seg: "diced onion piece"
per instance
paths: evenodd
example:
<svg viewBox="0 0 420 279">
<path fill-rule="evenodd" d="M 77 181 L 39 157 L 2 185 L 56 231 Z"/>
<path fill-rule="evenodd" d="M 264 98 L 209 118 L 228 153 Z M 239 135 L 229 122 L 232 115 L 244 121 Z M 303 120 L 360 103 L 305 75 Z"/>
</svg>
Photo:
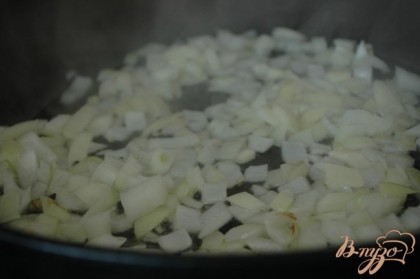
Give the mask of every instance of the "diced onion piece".
<svg viewBox="0 0 420 279">
<path fill-rule="evenodd" d="M 402 224 L 408 229 L 412 231 L 418 231 L 420 228 L 420 207 L 417 206 L 416 208 L 411 207 L 409 208 L 402 214 L 401 219 Z"/>
<path fill-rule="evenodd" d="M 265 231 L 264 225 L 260 224 L 243 224 L 230 229 L 225 235 L 225 241 L 230 242 L 230 241 L 245 240 L 252 238 L 263 236 Z"/>
<path fill-rule="evenodd" d="M 257 152 L 263 153 L 266 151 L 273 145 L 274 141 L 273 139 L 256 135 L 250 135 L 248 138 L 248 147 L 253 150 Z"/>
<path fill-rule="evenodd" d="M 89 132 L 96 136 L 102 135 L 104 134 L 112 127 L 113 123 L 113 117 L 110 115 L 102 115 L 93 119 L 88 126 L 87 129 Z"/>
<path fill-rule="evenodd" d="M 202 214 L 202 219 L 203 225 L 200 231 L 198 236 L 202 239 L 217 230 L 229 221 L 232 217 L 232 215 L 224 203 L 219 202 L 215 204 Z"/>
<path fill-rule="evenodd" d="M 133 227 L 133 222 L 127 218 L 128 217 L 124 214 L 117 214 L 117 212 L 113 212 L 115 213 L 111 214 L 111 232 L 114 234 L 124 233 L 125 232 L 132 229 Z"/>
<path fill-rule="evenodd" d="M 320 198 L 320 199 L 316 206 L 316 212 L 319 214 L 336 211 L 343 211 L 346 206 L 347 202 L 350 201 L 353 197 L 351 193 L 329 193 L 324 196 L 325 197 Z"/>
<path fill-rule="evenodd" d="M 401 113 L 405 110 L 403 106 L 400 101 L 400 97 L 399 97 L 397 92 L 388 84 L 384 81 L 375 81 L 373 85 L 374 100 L 380 112 L 385 115 L 388 114 L 397 114 Z"/>
<path fill-rule="evenodd" d="M 370 82 L 372 78 L 372 72 L 373 74 L 372 67 L 370 61 L 368 52 L 365 45 L 364 41 L 361 41 L 358 45 L 356 51 L 356 52 L 353 58 L 353 76 L 367 81 Z"/>
<path fill-rule="evenodd" d="M 102 235 L 110 234 L 111 232 L 111 218 L 109 210 L 108 211 L 102 212 L 89 216 L 84 216 L 82 220 L 83 227 L 86 233 L 86 235 L 89 240 L 98 237 Z"/>
<path fill-rule="evenodd" d="M 125 68 L 118 70 L 102 70 L 97 78 L 99 95 L 90 97 L 74 114 L 60 115 L 49 121 L 28 121 L 9 127 L 0 127 L 0 223 L 33 234 L 83 244 L 117 248 L 123 246 L 127 239 L 116 235 L 132 229 L 141 249 L 146 249 L 148 241 L 167 253 L 193 253 L 198 243 L 192 240 L 197 235 L 203 241 L 197 252 L 250 253 L 274 252 L 295 249 L 323 248 L 341 243 L 340 235 L 348 235 L 357 241 L 372 241 L 384 231 L 395 229 L 416 231 L 420 229 L 420 206 L 406 206 L 406 199 L 420 192 L 420 172 L 414 168 L 413 152 L 420 143 L 420 130 L 417 94 L 420 90 L 420 77 L 396 66 L 393 79 L 374 80 L 373 68 L 390 75 L 390 68 L 374 54 L 371 46 L 362 41 L 355 47 L 355 41 L 335 38 L 331 49 L 325 38 L 315 37 L 308 40 L 296 30 L 278 27 L 269 35 L 251 31 L 241 35 L 221 30 L 216 37 L 200 36 L 170 47 L 151 44 L 127 55 Z M 201 104 L 186 103 L 187 110 L 170 114 L 170 105 L 165 102 L 182 96 L 184 86 L 197 85 L 197 89 L 216 93 L 210 97 L 212 105 L 200 112 Z M 76 77 L 72 85 L 62 96 L 62 101 L 71 104 L 84 97 L 92 82 L 89 78 Z M 281 148 L 280 167 L 263 161 L 273 145 Z M 174 231 L 165 235 L 160 235 L 168 222 Z"/>
<path fill-rule="evenodd" d="M 175 160 L 174 156 L 170 153 L 162 149 L 156 149 L 152 154 L 151 156 L 150 163 L 151 170 L 156 174 L 164 174 L 168 172 L 172 166 Z"/>
<path fill-rule="evenodd" d="M 187 170 L 187 181 L 190 187 L 191 185 L 192 189 L 201 189 L 205 182 L 201 172 L 200 168 L 196 167 L 192 168 Z"/>
<path fill-rule="evenodd" d="M 371 166 L 372 166 L 372 162 L 367 159 L 364 155 L 359 153 L 360 152 L 352 151 L 338 151 L 332 150 L 334 151 L 329 152 L 329 156 L 336 159 L 340 160 L 344 162 L 350 167 L 362 169 L 363 168 L 367 168 Z"/>
<path fill-rule="evenodd" d="M 20 184 L 25 189 L 30 187 L 36 182 L 37 176 L 38 163 L 38 159 L 34 151 L 32 150 L 26 150 L 21 153 L 19 157 L 18 162 L 17 171 Z"/>
<path fill-rule="evenodd" d="M 342 240 L 341 236 L 345 235 L 349 235 L 351 238 L 353 234 L 353 232 L 351 228 L 348 224 L 346 224 L 344 220 L 323 220 L 321 224 L 322 224 L 322 232 L 323 234 L 326 238 L 328 242 L 334 245 L 339 245 L 342 241 Z"/>
<path fill-rule="evenodd" d="M 85 185 L 80 185 L 80 187 L 75 191 L 74 192 L 78 198 L 88 205 L 92 206 L 97 202 L 105 201 L 109 199 L 114 196 L 113 190 L 110 186 L 102 183 L 97 183 L 91 182 Z"/>
<path fill-rule="evenodd" d="M 176 231 L 175 231 L 166 235 L 159 237 L 158 242 L 161 248 L 165 251 L 171 253 L 181 252 L 189 248 L 192 244 L 192 240 L 190 236 L 186 230 L 185 229 L 181 229 Z"/>
<path fill-rule="evenodd" d="M 385 216 L 399 209 L 402 205 L 406 197 L 392 196 L 386 196 L 380 193 L 373 193 L 364 197 L 363 200 L 364 206 L 366 206 L 366 209 L 373 218 L 377 218 Z"/>
<path fill-rule="evenodd" d="M 305 36 L 301 33 L 296 31 L 289 28 L 283 27 L 276 27 L 272 32 L 272 36 L 277 40 L 297 41 L 303 41 L 305 40 Z"/>
<path fill-rule="evenodd" d="M 284 213 L 274 212 L 269 212 L 265 214 L 264 220 L 264 224 L 267 232 L 270 237 L 279 244 L 283 246 L 289 245 L 297 235 L 297 225 L 294 217 Z"/>
<path fill-rule="evenodd" d="M 139 185 L 131 188 L 126 191 L 121 193 L 120 196 L 123 207 L 128 218 L 134 220 L 149 213 L 155 209 L 159 206 L 163 205 L 166 200 L 167 196 L 167 191 L 166 187 L 163 182 L 161 177 L 157 176 L 148 179 L 148 180 L 143 182 Z"/>
<path fill-rule="evenodd" d="M 378 226 L 372 223 L 368 224 L 366 224 L 357 226 L 353 228 L 354 233 L 358 240 L 362 242 L 365 241 L 370 241 L 376 237 L 381 234 L 381 230 L 378 227 Z"/>
<path fill-rule="evenodd" d="M 10 140 L 3 143 L 0 149 L 0 162 L 6 162 L 15 170 L 17 169 L 19 154 L 20 154 L 22 150 L 22 146 L 14 140 Z"/>
<path fill-rule="evenodd" d="M 249 166 L 245 171 L 245 175 L 244 173 L 245 179 L 245 181 L 252 182 L 259 182 L 264 181 L 268 174 L 268 165 L 266 164 L 262 165 L 256 166 Z"/>
<path fill-rule="evenodd" d="M 226 184 L 222 183 L 217 183 L 213 184 L 205 183 L 202 187 L 202 191 L 201 189 L 202 194 L 201 199 L 204 204 L 214 203 L 219 202 L 221 202 L 225 200 L 227 195 L 226 186 Z"/>
<path fill-rule="evenodd" d="M 312 190 L 295 196 L 294 202 L 289 210 L 299 216 L 308 216 L 313 215 L 317 203 L 318 203 L 319 199 L 319 195 L 317 190 Z"/>
<path fill-rule="evenodd" d="M 66 114 L 62 114 L 56 116 L 50 120 L 46 123 L 45 124 L 42 130 L 41 130 L 43 135 L 51 136 L 60 134 L 62 131 L 63 127 L 64 127 L 71 116 Z"/>
<path fill-rule="evenodd" d="M 194 147 L 199 144 L 199 138 L 194 134 L 189 134 L 189 135 L 171 138 L 154 138 L 150 139 L 149 143 L 149 147 L 150 149 L 163 148 L 183 148 Z"/>
<path fill-rule="evenodd" d="M 363 187 L 364 183 L 362 177 L 357 169 L 347 167 L 334 164 L 326 163 L 324 166 L 326 177 L 325 183 L 330 189 L 337 190 L 343 190 L 351 188 L 356 188 Z"/>
<path fill-rule="evenodd" d="M 183 113 L 184 118 L 187 120 L 187 125 L 192 131 L 197 132 L 198 132 L 204 129 L 208 123 L 206 115 L 203 112 L 195 111 L 184 110 Z"/>
<path fill-rule="evenodd" d="M 58 222 L 58 220 L 52 217 L 43 214 L 39 214 L 34 221 L 30 226 L 30 232 L 35 235 L 51 238 L 54 238 L 56 234 Z"/>
<path fill-rule="evenodd" d="M 272 240 L 268 238 L 260 237 L 254 237 L 246 240 L 246 244 L 250 249 L 258 254 L 260 253 L 262 254 L 278 252 L 285 250 L 282 246 Z"/>
<path fill-rule="evenodd" d="M 86 234 L 82 225 L 80 222 L 71 222 L 73 223 L 68 223 L 58 224 L 57 227 L 57 235 L 61 238 L 67 241 L 81 244 L 85 242 L 86 240 Z"/>
<path fill-rule="evenodd" d="M 201 221 L 201 214 L 200 210 L 188 207 L 181 205 L 176 206 L 176 210 L 174 222 L 174 226 L 176 229 L 180 229 L 184 228 L 186 230 L 190 233 L 198 233 L 201 229 L 202 225 Z"/>
<path fill-rule="evenodd" d="M 309 184 L 306 178 L 301 176 L 298 176 L 298 177 L 283 185 L 282 185 L 278 188 L 280 192 L 281 191 L 285 191 L 296 194 L 300 194 L 310 190 L 311 189 Z"/>
<path fill-rule="evenodd" d="M 267 188 L 266 188 L 263 186 L 255 184 L 251 186 L 251 190 L 252 194 L 256 197 L 258 197 L 264 194 L 268 191 Z"/>
<path fill-rule="evenodd" d="M 270 203 L 269 205 L 272 209 L 277 211 L 284 212 L 288 211 L 292 204 L 294 200 L 294 199 L 293 195 L 285 191 L 280 191 L 276 196 Z"/>
<path fill-rule="evenodd" d="M 379 220 L 377 223 L 381 230 L 382 229 L 384 231 L 389 231 L 393 229 L 398 228 L 402 226 L 401 221 L 394 213 L 390 213 L 392 214 L 387 215 Z"/>
<path fill-rule="evenodd" d="M 340 125 L 336 133 L 336 140 L 340 141 L 348 137 L 353 137 L 364 136 L 368 135 L 371 136 L 384 134 L 390 130 L 392 124 L 384 118 L 380 117 L 362 109 L 352 109 L 344 112 L 343 116 L 340 120 Z"/>
<path fill-rule="evenodd" d="M 56 194 L 56 202 L 62 207 L 67 210 L 69 210 L 77 212 L 77 211 L 82 212 L 85 210 L 87 210 L 89 206 L 76 195 L 76 194 L 69 191 L 62 190 L 57 193 Z M 80 184 L 83 185 L 88 184 L 87 180 L 84 184 Z"/>
<path fill-rule="evenodd" d="M 82 107 L 74 114 L 73 114 L 66 124 L 63 129 L 63 135 L 68 138 L 72 139 L 79 135 L 89 124 L 96 115 L 97 114 L 97 110 L 94 106 L 88 105 L 86 105 Z"/>
<path fill-rule="evenodd" d="M 206 48 L 204 55 L 205 61 L 207 62 L 209 69 L 210 73 L 214 75 L 215 74 L 217 74 L 220 70 L 222 66 L 221 67 L 221 62 L 219 57 L 215 50 L 211 48 Z"/>
<path fill-rule="evenodd" d="M 244 146 L 244 140 L 240 139 L 236 139 L 234 140 L 228 140 L 224 141 L 217 152 L 216 157 L 216 159 L 223 160 L 234 160 L 237 156 L 240 151 Z"/>
<path fill-rule="evenodd" d="M 420 189 L 420 171 L 414 168 L 408 168 L 406 171 L 407 174 L 413 186 L 417 188 L 418 189 Z"/>
<path fill-rule="evenodd" d="M 245 149 L 241 151 L 236 155 L 235 159 L 235 162 L 239 164 L 243 164 L 248 162 L 254 159 L 256 155 L 256 153 L 254 150 L 250 149 Z"/>
<path fill-rule="evenodd" d="M 46 123 L 46 121 L 38 120 L 30 120 L 32 121 L 28 121 L 16 124 L 1 131 L 0 136 L 0 143 L 2 143 L 8 140 L 16 139 L 22 135 L 27 133 L 30 132 L 38 132 Z"/>
<path fill-rule="evenodd" d="M 0 197 L 0 223 L 4 223 L 12 221 L 17 219 L 21 216 L 20 213 L 20 194 L 18 190 L 16 189 L 17 190 L 9 191 L 1 196 Z"/>
<path fill-rule="evenodd" d="M 269 205 L 274 198 L 275 198 L 277 194 L 278 193 L 272 190 L 270 190 L 266 192 L 266 193 L 259 197 L 259 199 L 267 205 Z"/>
<path fill-rule="evenodd" d="M 120 237 L 114 236 L 110 234 L 104 234 L 90 239 L 87 243 L 87 245 L 100 247 L 111 248 L 118 248 L 122 246 L 126 241 L 127 239 L 124 237 Z"/>
<path fill-rule="evenodd" d="M 147 122 L 144 112 L 140 111 L 129 111 L 124 114 L 125 126 L 130 132 L 135 132 L 144 130 L 146 128 Z"/>
<path fill-rule="evenodd" d="M 175 162 L 169 172 L 172 177 L 177 178 L 181 177 L 185 177 L 185 173 L 190 169 L 196 166 L 197 160 L 197 154 L 195 150 L 193 149 L 187 148 L 189 149 L 173 150 L 172 150 L 174 158 L 175 158 Z"/>
<path fill-rule="evenodd" d="M 125 161 L 124 163 L 119 170 L 117 176 L 115 180 L 115 188 L 118 190 L 123 190 L 127 189 L 130 185 L 129 181 L 131 180 L 129 179 L 138 176 L 142 170 L 142 166 L 131 154 Z"/>
<path fill-rule="evenodd" d="M 204 238 L 200 247 L 200 250 L 205 251 L 221 251 L 222 249 L 223 244 L 224 240 L 224 235 L 219 231 L 215 231 Z"/>
<path fill-rule="evenodd" d="M 85 160 L 88 155 L 89 148 L 92 142 L 92 137 L 93 136 L 88 133 L 80 133 L 80 134 L 76 136 L 76 137 L 71 143 L 67 159 L 69 165 L 73 165 L 75 162 L 79 162 Z"/>
<path fill-rule="evenodd" d="M 233 163 L 227 162 L 221 162 L 217 165 L 217 169 L 222 172 L 225 177 L 225 181 L 227 188 L 232 187 L 239 184 L 243 181 L 244 177 L 242 173 L 239 165 Z"/>
<path fill-rule="evenodd" d="M 298 243 L 298 247 L 301 249 L 309 250 L 314 249 L 319 249 L 327 247 L 327 241 L 321 229 L 321 223 L 317 221 L 312 220 L 305 223 L 300 231 L 299 237 L 297 241 Z"/>
<path fill-rule="evenodd" d="M 255 53 L 259 56 L 268 56 L 272 49 L 274 48 L 275 44 L 273 39 L 269 36 L 265 35 L 261 35 L 257 40 L 255 43 Z"/>
<path fill-rule="evenodd" d="M 419 76 L 400 67 L 396 67 L 395 74 L 395 79 L 399 87 L 406 90 L 412 91 L 416 93 L 420 93 L 420 78 Z"/>
<path fill-rule="evenodd" d="M 104 183 L 108 185 L 113 185 L 117 177 L 118 173 L 119 170 L 121 166 L 121 162 L 117 159 L 114 158 L 110 156 L 106 156 L 104 160 L 100 163 L 94 171 L 91 178 L 92 181 L 97 182 Z"/>
<path fill-rule="evenodd" d="M 51 163 L 56 162 L 58 158 L 56 154 L 51 149 L 38 135 L 33 132 L 31 132 L 24 135 L 20 138 L 19 138 L 18 142 L 27 149 L 31 149 L 34 150 L 39 158 L 44 160 L 49 163 Z"/>
<path fill-rule="evenodd" d="M 141 217 L 135 221 L 134 226 L 134 233 L 137 239 L 140 239 L 156 227 L 166 219 L 170 213 L 170 212 L 171 211 L 164 207 L 157 207 L 156 209 L 149 213 Z"/>
<path fill-rule="evenodd" d="M 264 208 L 247 209 L 239 206 L 234 205 L 230 205 L 232 206 L 229 206 L 229 210 L 235 219 L 243 223 L 262 223 L 261 219 L 262 220 L 260 215 Z"/>
<path fill-rule="evenodd" d="M 303 161 L 307 161 L 307 154 L 306 149 L 304 144 L 299 142 L 285 141 L 282 144 L 281 154 L 283 159 L 286 163 L 298 163 Z"/>
<path fill-rule="evenodd" d="M 408 194 L 412 194 L 417 192 L 419 191 L 412 188 L 406 186 L 393 183 L 388 183 L 384 182 L 379 185 L 379 192 L 387 196 L 394 196 L 401 197 L 405 198 Z"/>
<path fill-rule="evenodd" d="M 114 127 L 109 127 L 106 131 L 104 136 L 107 141 L 112 142 L 124 141 L 127 140 L 131 133 L 128 129 L 122 126 L 112 126 Z"/>
<path fill-rule="evenodd" d="M 245 209 L 253 210 L 254 209 L 261 209 L 265 207 L 264 203 L 254 196 L 246 192 L 241 192 L 227 197 L 227 201 L 228 201 L 233 205 L 235 205 Z"/>
<path fill-rule="evenodd" d="M 69 212 L 57 204 L 56 202 L 49 198 L 45 197 L 41 197 L 42 207 L 43 213 L 46 215 L 56 218 L 61 221 L 65 221 L 69 219 L 71 217 L 70 216 Z"/>
</svg>

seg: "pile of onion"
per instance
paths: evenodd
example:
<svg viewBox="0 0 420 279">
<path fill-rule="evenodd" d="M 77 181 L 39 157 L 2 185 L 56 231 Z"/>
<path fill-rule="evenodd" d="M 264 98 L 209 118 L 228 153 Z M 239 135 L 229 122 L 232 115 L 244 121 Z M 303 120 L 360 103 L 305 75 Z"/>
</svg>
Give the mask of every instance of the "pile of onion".
<svg viewBox="0 0 420 279">
<path fill-rule="evenodd" d="M 0 129 L 0 223 L 29 234 L 87 245 L 173 253 L 263 253 L 304 249 L 320 249 L 341 243 L 344 234 L 359 242 L 372 241 L 392 228 L 414 233 L 420 230 L 420 209 L 419 205 L 420 171 L 414 167 L 420 143 L 419 76 L 398 67 L 391 67 L 374 55 L 372 47 L 364 42 L 336 39 L 329 43 L 322 37 L 307 38 L 294 30 L 278 27 L 269 34 L 258 34 L 252 31 L 240 35 L 221 30 L 215 35 L 198 36 L 172 45 L 150 44 L 126 56 L 122 69 L 101 69 L 95 80 L 72 73 L 72 84 L 62 95 L 62 103 L 69 105 L 84 98 L 85 102 L 74 113 L 60 114 L 49 120 L 33 120 Z M 191 100 L 220 100 L 200 107 L 193 104 L 176 109 L 174 105 L 189 89 Z M 85 94 L 96 87 L 96 94 Z"/>
</svg>

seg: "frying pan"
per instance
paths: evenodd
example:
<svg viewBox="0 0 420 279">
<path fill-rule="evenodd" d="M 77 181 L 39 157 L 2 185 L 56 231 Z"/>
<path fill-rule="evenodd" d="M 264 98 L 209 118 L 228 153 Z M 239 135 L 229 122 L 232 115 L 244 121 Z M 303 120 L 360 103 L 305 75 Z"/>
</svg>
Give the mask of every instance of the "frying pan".
<svg viewBox="0 0 420 279">
<path fill-rule="evenodd" d="M 207 1 L 203 0 L 105 1 L 3 1 L 0 13 L 0 125 L 7 125 L 34 118 L 51 116 L 60 93 L 66 88 L 65 72 L 73 70 L 80 74 L 94 77 L 99 69 L 119 67 L 125 53 L 132 51 L 149 42 L 171 43 L 194 35 L 214 33 L 218 28 L 239 32 L 253 29 L 259 32 L 269 32 L 274 26 L 284 26 L 301 31 L 309 36 L 323 36 L 328 39 L 337 38 L 363 39 L 373 44 L 377 55 L 389 63 L 398 65 L 420 74 L 420 39 L 418 32 L 420 25 L 418 14 L 420 2 L 407 0 L 355 0 L 351 1 L 337 0 L 225 0 Z M 232 277 L 244 271 L 256 271 L 258 276 L 277 278 L 288 276 L 336 276 L 353 278 L 358 276 L 357 267 L 362 261 L 356 257 L 345 259 L 335 257 L 336 246 L 329 249 L 255 256 L 222 255 L 204 256 L 177 256 L 84 247 L 26 235 L 0 226 L 1 278 L 28 278 L 32 276 L 58 276 L 62 278 L 73 278 L 77 276 L 105 278 L 140 278 L 144 277 L 167 278 L 175 276 L 194 277 L 209 275 Z M 378 276 L 393 275 L 397 276 L 419 271 L 420 247 L 416 244 L 416 251 L 408 257 L 406 264 L 388 263 L 378 272 Z"/>
</svg>

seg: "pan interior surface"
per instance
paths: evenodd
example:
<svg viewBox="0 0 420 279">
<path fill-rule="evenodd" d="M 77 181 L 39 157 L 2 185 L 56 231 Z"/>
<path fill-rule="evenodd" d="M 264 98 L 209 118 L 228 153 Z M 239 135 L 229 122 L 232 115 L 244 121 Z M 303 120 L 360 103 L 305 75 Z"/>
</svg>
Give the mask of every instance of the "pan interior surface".
<svg viewBox="0 0 420 279">
<path fill-rule="evenodd" d="M 66 73 L 73 73 L 73 82 L 75 76 L 87 77 L 95 82 L 101 69 L 122 69 L 130 65 L 124 64 L 127 53 L 136 53 L 139 47 L 154 42 L 164 46 L 177 44 L 181 45 L 190 38 L 210 34 L 217 34 L 218 30 L 228 30 L 234 34 L 249 32 L 250 36 L 259 36 L 270 33 L 274 27 L 283 26 L 301 32 L 309 38 L 324 37 L 329 46 L 333 46 L 335 38 L 341 38 L 372 43 L 376 56 L 390 64 L 392 71 L 385 76 L 395 74 L 393 66 L 396 65 L 413 72 L 420 72 L 420 41 L 415 35 L 420 23 L 414 8 L 396 1 L 299 1 L 266 1 L 256 9 L 254 1 L 161 1 L 109 1 L 105 3 L 97 1 L 81 4 L 64 1 L 46 1 L 41 4 L 28 4 L 21 7 L 11 1 L 7 2 L 0 31 L 5 38 L 7 55 L 2 66 L 4 92 L 0 98 L 4 108 L 0 114 L 1 125 L 12 125 L 25 120 L 44 118 L 50 119 L 63 112 L 71 114 L 80 108 L 79 103 L 70 108 L 63 106 L 61 93 L 68 89 L 71 82 L 66 77 Z M 246 262 L 268 270 L 281 260 L 291 273 L 299 268 L 302 261 L 313 269 L 330 263 L 336 272 L 343 269 L 356 275 L 358 263 L 353 257 L 351 263 L 335 258 L 339 242 L 325 250 L 302 251 L 253 256 L 235 255 L 187 255 L 183 257 L 80 246 L 23 235 L 2 227 L 0 235 L 3 251 L 13 251 L 12 263 L 23 258 L 25 263 L 36 271 L 49 267 L 32 260 L 40 255 L 45 259 L 66 267 L 70 270 L 80 265 L 86 274 L 95 270 L 107 270 L 109 276 L 120 273 L 122 267 L 134 274 L 141 269 L 157 270 L 162 269 L 162 276 L 168 276 L 162 268 L 177 270 L 180 274 L 184 269 L 214 268 L 243 268 Z M 169 100 L 170 112 L 199 111 L 225 103 L 231 95 L 227 95 L 221 90 L 208 91 L 206 82 L 198 82 L 181 88 L 183 96 Z M 280 164 L 271 154 L 282 151 L 274 148 L 265 158 L 259 157 L 258 165 Z M 412 264 L 415 255 L 411 255 L 407 267 L 384 267 L 383 272 L 415 270 Z M 414 193 L 405 202 L 407 208 L 418 206 L 418 196 Z M 124 141 L 110 144 L 115 151 L 134 138 L 129 138 Z M 414 164 L 418 163 L 418 147 L 410 149 Z M 166 134 L 150 134 L 148 138 L 163 138 Z M 90 88 L 88 95 L 99 89 L 97 84 Z M 12 264 L 12 272 L 26 272 L 16 268 L 16 264 Z M 123 207 L 127 204 L 123 202 L 116 207 Z M 374 242 L 365 245 L 375 246 Z M 157 106 L 158 110 L 167 108 Z M 107 140 L 99 143 L 109 144 Z M 72 271 L 73 276 L 79 272 Z"/>
</svg>

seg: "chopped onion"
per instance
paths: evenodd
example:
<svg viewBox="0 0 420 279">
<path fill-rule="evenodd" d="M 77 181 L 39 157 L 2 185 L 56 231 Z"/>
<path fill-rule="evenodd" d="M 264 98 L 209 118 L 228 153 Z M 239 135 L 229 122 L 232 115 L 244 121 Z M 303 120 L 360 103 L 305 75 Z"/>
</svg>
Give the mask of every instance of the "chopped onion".
<svg viewBox="0 0 420 279">
<path fill-rule="evenodd" d="M 92 142 L 92 137 L 90 134 L 86 133 L 81 133 L 73 140 L 70 146 L 70 147 L 67 160 L 70 166 L 76 162 L 83 161 L 88 155 L 89 148 Z"/>
<path fill-rule="evenodd" d="M 141 131 L 146 128 L 147 124 L 146 119 L 144 112 L 138 111 L 130 111 L 125 113 L 125 125 L 128 130 L 132 132 L 135 131 Z"/>
<path fill-rule="evenodd" d="M 178 205 L 176 209 L 176 212 L 174 222 L 174 227 L 178 229 L 182 229 L 183 228 L 189 232 L 190 233 L 198 233 L 201 229 L 202 225 L 201 220 L 201 212 L 197 209 L 186 207 L 187 206 Z"/>
<path fill-rule="evenodd" d="M 81 108 L 73 115 L 72 115 L 63 128 L 63 135 L 68 138 L 73 138 L 75 137 L 84 130 L 95 116 L 97 112 L 97 110 L 94 106 L 88 105 L 86 105 Z"/>
<path fill-rule="evenodd" d="M 88 245 L 95 246 L 110 248 L 118 248 L 122 246 L 122 244 L 126 242 L 126 238 L 124 237 L 117 237 L 110 234 L 104 234 L 97 237 L 91 238 L 87 243 Z"/>
<path fill-rule="evenodd" d="M 16 191 L 10 191 L 4 194 L 0 197 L 0 222 L 3 223 L 9 222 L 11 221 L 19 218 L 21 214 L 20 205 L 20 194 L 18 190 L 14 190 Z"/>
<path fill-rule="evenodd" d="M 189 248 L 192 244 L 192 240 L 190 236 L 186 230 L 185 229 L 181 229 L 160 237 L 158 241 L 160 246 L 164 251 L 172 253 L 179 252 L 180 252 Z"/>
<path fill-rule="evenodd" d="M 246 169 L 245 172 L 244 177 L 245 175 L 245 181 L 252 182 L 259 182 L 264 181 L 268 174 L 268 165 L 266 164 L 262 165 L 256 166 L 251 166 Z"/>
<path fill-rule="evenodd" d="M 273 139 L 256 135 L 250 135 L 248 138 L 248 147 L 256 152 L 264 153 L 266 151 L 273 145 L 274 141 Z"/>
<path fill-rule="evenodd" d="M 134 226 L 134 232 L 137 239 L 140 239 L 156 227 L 167 218 L 170 213 L 170 211 L 166 208 L 162 207 L 158 207 L 153 211 L 143 216 L 135 221 Z"/>
<path fill-rule="evenodd" d="M 282 143 L 282 156 L 283 160 L 287 163 L 296 163 L 307 160 L 307 156 L 306 149 L 304 144 L 299 142 L 286 141 Z"/>
<path fill-rule="evenodd" d="M 404 69 L 400 67 L 396 67 L 395 74 L 395 79 L 399 87 L 406 90 L 412 91 L 416 93 L 420 93 L 420 78 L 419 76 Z"/>
<path fill-rule="evenodd" d="M 282 191 L 278 193 L 270 203 L 270 207 L 274 210 L 282 212 L 286 212 L 291 206 L 294 200 L 294 199 L 293 195 L 285 191 Z"/>
<path fill-rule="evenodd" d="M 226 233 L 225 236 L 225 241 L 229 242 L 233 241 L 242 240 L 246 240 L 252 238 L 258 237 L 264 235 L 264 225 L 260 224 L 244 224 L 233 228 Z"/>
<path fill-rule="evenodd" d="M 297 225 L 293 217 L 283 213 L 275 212 L 270 212 L 265 214 L 264 223 L 268 234 L 272 239 L 283 247 L 290 244 L 297 235 Z"/>
<path fill-rule="evenodd" d="M 63 103 L 74 105 L 83 99 L 87 101 L 74 113 L 57 115 L 51 120 L 33 120 L 0 128 L 0 223 L 29 233 L 81 244 L 116 248 L 128 246 L 138 250 L 151 250 L 147 242 L 168 253 L 260 253 L 331 247 L 341 243 L 341 235 L 348 235 L 358 241 L 372 241 L 391 229 L 415 231 L 420 229 L 420 207 L 406 202 L 411 198 L 419 199 L 420 173 L 416 164 L 420 141 L 419 76 L 397 66 L 393 74 L 387 64 L 376 56 L 371 45 L 342 38 L 332 38 L 332 47 L 323 36 L 308 38 L 295 30 L 278 26 L 268 35 L 252 31 L 239 35 L 222 29 L 214 36 L 198 36 L 170 46 L 150 44 L 127 54 L 122 69 L 104 69 L 99 72 L 96 81 L 70 73 L 73 82 L 60 98 Z M 183 105 L 191 88 L 205 94 Z M 132 247 L 133 239 L 119 236 L 133 230 L 137 245 Z M 376 70 L 382 71 L 383 78 L 376 78 Z"/>
<path fill-rule="evenodd" d="M 259 199 L 252 195 L 246 192 L 242 192 L 235 194 L 228 197 L 227 200 L 232 204 L 238 206 L 242 208 L 251 210 L 256 209 L 261 209 L 265 207 L 265 204 L 259 200 Z"/>
<path fill-rule="evenodd" d="M 203 238 L 216 231 L 230 220 L 232 216 L 226 205 L 224 203 L 218 202 L 202 214 L 202 227 L 199 233 L 199 238 Z"/>
<path fill-rule="evenodd" d="M 164 174 L 168 172 L 175 160 L 175 158 L 169 153 L 161 149 L 157 149 L 152 153 L 151 157 L 150 166 L 152 171 L 156 174 Z"/>
<path fill-rule="evenodd" d="M 226 185 L 222 183 L 211 184 L 205 183 L 202 187 L 202 202 L 205 204 L 212 203 L 221 202 L 225 200 L 227 195 L 226 189 Z"/>
<path fill-rule="evenodd" d="M 120 194 L 121 201 L 124 208 L 126 214 L 131 220 L 135 220 L 140 217 L 152 211 L 165 202 L 167 195 L 167 190 L 165 186 L 162 182 L 162 178 L 157 176 L 158 177 L 153 177 L 135 187 L 130 188 L 129 190 Z"/>
</svg>

